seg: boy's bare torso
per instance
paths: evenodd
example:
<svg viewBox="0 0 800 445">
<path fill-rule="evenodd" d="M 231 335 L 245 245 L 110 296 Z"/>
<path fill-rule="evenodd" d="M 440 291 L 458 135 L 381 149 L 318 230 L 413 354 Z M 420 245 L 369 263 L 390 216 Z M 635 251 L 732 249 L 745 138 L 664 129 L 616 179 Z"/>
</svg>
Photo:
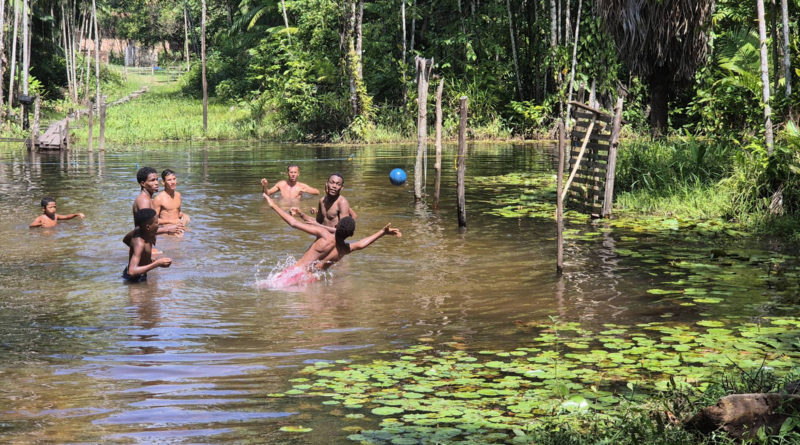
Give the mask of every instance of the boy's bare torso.
<svg viewBox="0 0 800 445">
<path fill-rule="evenodd" d="M 350 211 L 349 204 L 346 198 L 338 196 L 336 200 L 331 202 L 325 202 L 329 200 L 327 196 L 320 199 L 318 210 L 319 215 L 321 215 L 321 222 L 319 217 L 318 222 L 323 225 L 329 227 L 336 227 L 340 219 L 347 216 L 350 216 Z"/>
<path fill-rule="evenodd" d="M 166 190 L 156 195 L 154 201 L 154 205 L 159 208 L 159 212 L 158 216 L 159 220 L 180 220 L 181 216 L 181 194 L 175 190 L 174 196 L 170 196 Z"/>
<path fill-rule="evenodd" d="M 41 223 L 41 227 L 45 228 L 49 228 L 54 227 L 57 225 L 57 219 L 58 219 L 57 215 L 53 215 L 53 218 L 48 217 L 50 216 L 45 215 L 41 215 L 34 221 L 33 225 L 39 222 Z"/>
</svg>

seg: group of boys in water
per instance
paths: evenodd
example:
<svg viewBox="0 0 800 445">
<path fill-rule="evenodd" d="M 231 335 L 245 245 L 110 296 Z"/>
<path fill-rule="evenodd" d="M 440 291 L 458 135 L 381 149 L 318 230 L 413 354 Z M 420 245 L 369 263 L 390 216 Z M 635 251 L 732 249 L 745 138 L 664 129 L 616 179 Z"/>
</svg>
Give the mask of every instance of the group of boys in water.
<svg viewBox="0 0 800 445">
<path fill-rule="evenodd" d="M 387 224 L 383 229 L 368 237 L 349 244 L 345 240 L 354 234 L 356 214 L 350 207 L 347 199 L 340 194 L 345 179 L 339 172 L 330 175 L 325 185 L 325 195 L 320 200 L 317 208 L 309 210 L 311 214 L 317 214 L 315 218 L 306 214 L 298 207 L 290 207 L 290 214 L 278 207 L 270 196 L 280 191 L 282 199 L 297 200 L 305 194 L 320 195 L 319 190 L 298 181 L 299 168 L 295 163 L 287 167 L 288 180 L 282 180 L 270 188 L 267 179 L 262 179 L 263 196 L 269 205 L 290 226 L 317 237 L 314 242 L 297 262 L 276 276 L 274 286 L 282 287 L 315 281 L 317 272 L 324 271 L 350 253 L 364 249 L 385 235 L 402 236 L 401 232 Z M 152 258 L 160 252 L 154 248 L 158 234 L 182 236 L 190 219 L 181 209 L 181 194 L 176 191 L 177 178 L 173 170 L 165 169 L 161 175 L 165 190 L 157 194 L 159 187 L 158 171 L 150 167 L 143 167 L 136 173 L 141 189 L 132 206 L 135 229 L 126 235 L 122 241 L 129 247 L 129 262 L 122 275 L 125 280 L 132 282 L 146 281 L 148 271 L 160 267 L 168 267 L 173 263 L 171 258 Z M 77 217 L 84 218 L 82 213 L 63 215 L 56 214 L 56 204 L 53 198 L 47 197 L 42 200 L 43 213 L 29 227 L 54 227 L 58 221 Z"/>
</svg>

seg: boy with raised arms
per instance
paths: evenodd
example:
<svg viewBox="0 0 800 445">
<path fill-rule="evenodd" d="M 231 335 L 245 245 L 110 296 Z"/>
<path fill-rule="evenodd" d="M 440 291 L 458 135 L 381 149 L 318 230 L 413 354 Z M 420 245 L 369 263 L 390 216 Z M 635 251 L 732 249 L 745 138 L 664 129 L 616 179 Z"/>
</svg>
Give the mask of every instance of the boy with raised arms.
<svg viewBox="0 0 800 445">
<path fill-rule="evenodd" d="M 32 222 L 29 227 L 40 227 L 49 228 L 57 226 L 57 220 L 68 220 L 77 217 L 83 218 L 86 216 L 82 213 L 77 213 L 65 215 L 60 215 L 56 213 L 56 202 L 54 198 L 48 196 L 43 198 L 41 202 L 43 213 Z"/>
<path fill-rule="evenodd" d="M 159 220 L 159 224 L 167 224 L 186 225 L 190 220 L 189 216 L 183 213 L 181 209 L 181 193 L 176 191 L 177 182 L 177 178 L 174 172 L 169 169 L 165 169 L 161 175 L 164 186 L 164 191 L 157 194 L 153 200 L 153 208 L 157 212 Z"/>
<path fill-rule="evenodd" d="M 267 189 L 268 183 L 266 178 L 262 179 L 261 182 L 263 188 L 263 192 L 268 195 L 273 195 L 280 190 L 282 198 L 295 199 L 302 197 L 303 192 L 318 196 L 320 191 L 304 183 L 298 182 L 298 178 L 300 174 L 298 165 L 294 164 L 290 164 L 287 168 L 287 175 L 288 179 L 280 181 L 270 189 Z"/>
<path fill-rule="evenodd" d="M 137 211 L 134 217 L 137 228 L 125 236 L 123 242 L 130 246 L 129 253 L 129 261 L 127 267 L 123 270 L 122 278 L 132 282 L 138 282 L 145 281 L 147 277 L 147 272 L 158 267 L 169 267 L 173 261 L 169 258 L 163 258 L 153 261 L 152 257 L 152 253 L 159 227 L 157 213 L 153 208 L 142 209 Z"/>
<path fill-rule="evenodd" d="M 383 236 L 390 235 L 401 237 L 401 233 L 398 229 L 390 228 L 391 224 L 387 224 L 383 229 L 368 237 L 356 242 L 348 243 L 344 240 L 353 235 L 355 228 L 355 220 L 348 216 L 340 220 L 334 234 L 317 224 L 309 224 L 300 222 L 278 207 L 265 192 L 264 197 L 270 206 L 274 210 L 292 227 L 315 236 L 316 240 L 308 249 L 300 260 L 279 274 L 276 278 L 276 285 L 283 287 L 310 282 L 316 280 L 312 273 L 321 270 L 326 270 L 345 256 L 353 252 L 364 249 Z"/>
</svg>

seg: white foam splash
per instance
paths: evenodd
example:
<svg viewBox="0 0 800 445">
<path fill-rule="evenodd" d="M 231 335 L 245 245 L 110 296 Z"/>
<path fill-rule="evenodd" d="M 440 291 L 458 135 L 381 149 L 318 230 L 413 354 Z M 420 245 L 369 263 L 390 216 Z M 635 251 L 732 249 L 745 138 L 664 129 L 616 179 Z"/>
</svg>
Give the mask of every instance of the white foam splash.
<svg viewBox="0 0 800 445">
<path fill-rule="evenodd" d="M 292 255 L 287 255 L 285 259 L 279 262 L 273 266 L 266 278 L 260 278 L 262 267 L 266 260 L 262 260 L 258 265 L 256 269 L 255 286 L 261 288 L 277 289 L 282 288 L 303 288 L 311 283 L 322 280 L 326 281 L 332 275 L 326 271 L 322 271 L 312 268 L 313 271 L 306 268 L 294 268 L 297 261 Z"/>
</svg>

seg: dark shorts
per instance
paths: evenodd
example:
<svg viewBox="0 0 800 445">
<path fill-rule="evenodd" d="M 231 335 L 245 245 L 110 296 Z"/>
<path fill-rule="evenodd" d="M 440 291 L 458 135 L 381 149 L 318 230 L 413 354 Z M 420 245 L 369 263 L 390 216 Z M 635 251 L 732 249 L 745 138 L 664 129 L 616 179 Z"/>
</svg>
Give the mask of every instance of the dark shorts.
<svg viewBox="0 0 800 445">
<path fill-rule="evenodd" d="M 143 282 L 147 280 L 147 274 L 143 274 L 138 276 L 133 277 L 129 275 L 128 271 L 128 267 L 126 267 L 123 272 L 122 274 L 122 278 L 127 281 L 132 282 Z"/>
</svg>

